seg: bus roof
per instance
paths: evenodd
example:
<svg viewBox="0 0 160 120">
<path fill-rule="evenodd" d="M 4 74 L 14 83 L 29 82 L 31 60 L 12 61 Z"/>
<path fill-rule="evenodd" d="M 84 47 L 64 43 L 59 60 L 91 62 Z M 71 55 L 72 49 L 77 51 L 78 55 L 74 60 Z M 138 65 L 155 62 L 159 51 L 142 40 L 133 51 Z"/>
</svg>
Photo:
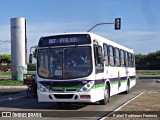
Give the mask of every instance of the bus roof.
<svg viewBox="0 0 160 120">
<path fill-rule="evenodd" d="M 98 35 L 90 32 L 71 32 L 67 33 L 60 33 L 47 36 L 42 36 L 41 38 L 49 37 L 53 36 L 64 35 L 68 35 L 72 34 L 70 35 L 79 34 L 89 34 L 90 35 L 92 40 L 94 40 L 105 43 L 108 45 L 111 45 L 118 48 L 125 50 L 129 52 L 134 53 L 133 50 L 128 48 L 113 41 Z"/>
<path fill-rule="evenodd" d="M 108 45 L 109 45 L 122 49 L 132 53 L 134 53 L 133 50 L 133 49 L 128 48 L 124 46 L 113 41 L 106 38 L 105 38 L 93 33 L 89 33 L 92 37 L 92 39 L 94 39 L 98 41 L 100 41 L 107 44 Z"/>
</svg>

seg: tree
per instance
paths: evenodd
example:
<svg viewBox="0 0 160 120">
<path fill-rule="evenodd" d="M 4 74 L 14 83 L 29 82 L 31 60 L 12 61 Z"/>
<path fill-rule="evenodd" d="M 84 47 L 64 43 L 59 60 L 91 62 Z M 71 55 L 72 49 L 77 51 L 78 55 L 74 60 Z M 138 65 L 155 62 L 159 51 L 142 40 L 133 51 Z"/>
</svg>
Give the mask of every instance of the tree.
<svg viewBox="0 0 160 120">
<path fill-rule="evenodd" d="M 7 54 L 2 54 L 4 55 L 0 55 L 0 64 L 2 65 L 3 64 L 7 64 L 7 65 L 11 64 L 11 55 Z"/>
<path fill-rule="evenodd" d="M 139 70 L 160 70 L 160 49 L 159 51 L 155 51 L 157 52 L 150 53 L 146 55 L 142 55 L 142 54 L 135 55 L 136 65 L 136 69 Z"/>
<path fill-rule="evenodd" d="M 36 60 L 37 54 L 37 50 L 36 48 L 33 52 L 33 56 Z"/>
<path fill-rule="evenodd" d="M 139 69 L 137 70 L 141 69 L 141 70 L 145 69 L 144 62 L 145 64 L 146 59 L 146 55 L 138 54 L 139 55 L 135 55 L 136 69 Z"/>
</svg>

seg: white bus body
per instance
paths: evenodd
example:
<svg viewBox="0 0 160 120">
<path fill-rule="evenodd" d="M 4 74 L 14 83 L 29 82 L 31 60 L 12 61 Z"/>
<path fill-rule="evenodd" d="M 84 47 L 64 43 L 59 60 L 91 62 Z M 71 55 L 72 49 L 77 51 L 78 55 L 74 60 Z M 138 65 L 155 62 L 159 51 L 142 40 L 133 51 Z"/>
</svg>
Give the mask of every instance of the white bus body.
<svg viewBox="0 0 160 120">
<path fill-rule="evenodd" d="M 105 104 L 108 102 L 108 98 L 116 94 L 123 92 L 129 92 L 129 89 L 133 87 L 136 83 L 136 76 L 135 67 L 134 52 L 130 49 L 123 46 L 112 41 L 89 32 L 85 32 L 83 33 L 65 33 L 41 38 L 37 50 L 37 87 L 38 101 L 41 102 L 91 102 L 93 103 L 99 101 L 103 104 Z M 82 63 L 78 62 L 73 61 L 72 59 L 70 63 L 68 62 L 70 58 L 77 59 L 81 54 L 85 54 L 80 58 L 85 61 Z M 53 62 L 54 60 L 60 61 L 58 62 Z"/>
</svg>

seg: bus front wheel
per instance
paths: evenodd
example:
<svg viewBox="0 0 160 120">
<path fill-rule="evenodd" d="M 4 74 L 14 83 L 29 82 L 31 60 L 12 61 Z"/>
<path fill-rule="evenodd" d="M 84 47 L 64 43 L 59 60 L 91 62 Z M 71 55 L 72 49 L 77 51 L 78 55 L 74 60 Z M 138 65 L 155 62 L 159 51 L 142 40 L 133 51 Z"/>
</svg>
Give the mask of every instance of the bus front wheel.
<svg viewBox="0 0 160 120">
<path fill-rule="evenodd" d="M 110 98 L 109 92 L 110 94 L 109 89 L 109 88 L 108 84 L 106 84 L 104 92 L 104 99 L 100 100 L 100 104 L 102 105 L 106 105 L 109 101 L 109 96 Z"/>
</svg>

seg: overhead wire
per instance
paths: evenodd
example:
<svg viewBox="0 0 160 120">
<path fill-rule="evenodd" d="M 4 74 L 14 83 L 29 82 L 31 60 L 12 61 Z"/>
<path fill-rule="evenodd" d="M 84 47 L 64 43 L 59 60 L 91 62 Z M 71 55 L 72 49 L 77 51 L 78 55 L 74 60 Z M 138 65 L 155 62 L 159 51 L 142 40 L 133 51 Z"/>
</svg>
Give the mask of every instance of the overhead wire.
<svg viewBox="0 0 160 120">
<path fill-rule="evenodd" d="M 12 42 L 9 40 L 0 40 L 0 44 L 7 44 Z M 7 45 L 6 48 L 1 48 L 0 46 L 0 51 L 10 51 L 12 49 L 8 48 L 7 49 Z"/>
</svg>

